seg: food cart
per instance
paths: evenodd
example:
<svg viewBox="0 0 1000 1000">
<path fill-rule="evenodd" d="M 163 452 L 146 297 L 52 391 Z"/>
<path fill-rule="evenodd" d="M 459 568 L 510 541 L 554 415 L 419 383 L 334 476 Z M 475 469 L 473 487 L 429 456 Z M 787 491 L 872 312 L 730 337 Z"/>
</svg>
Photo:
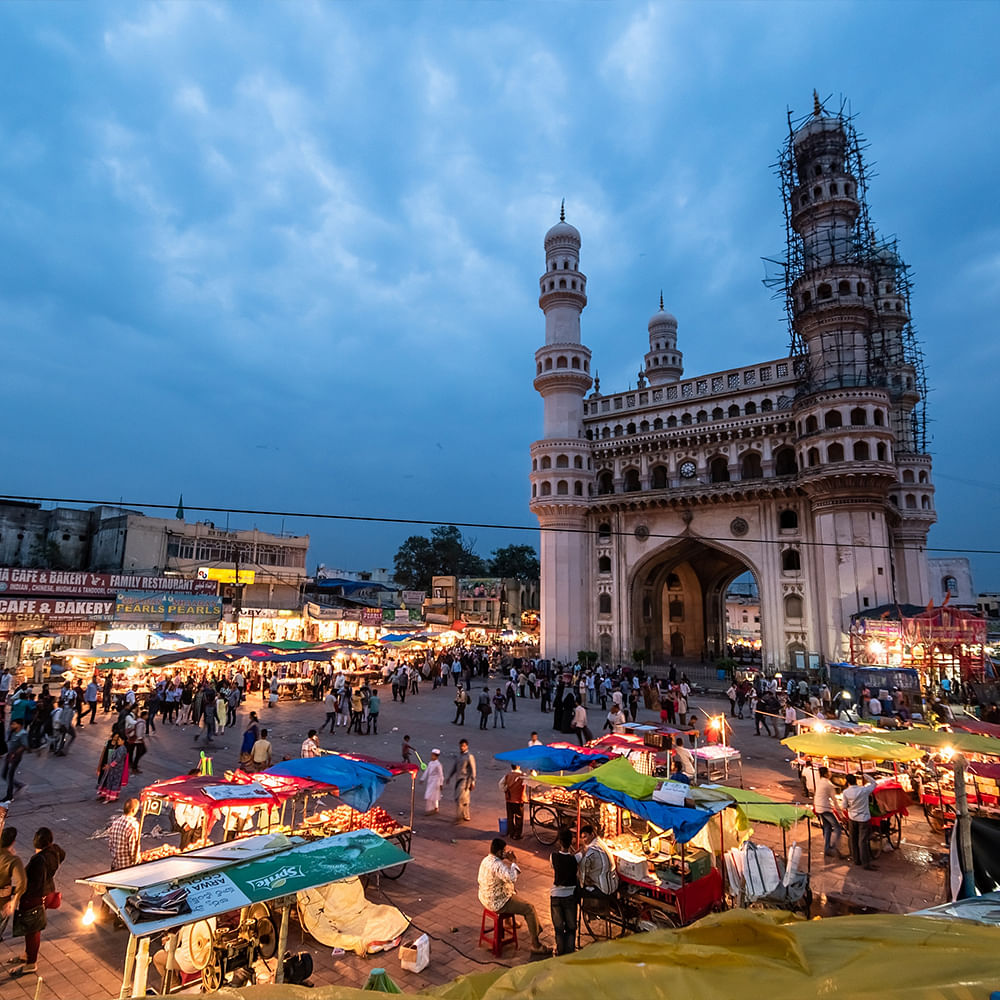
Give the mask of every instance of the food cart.
<svg viewBox="0 0 1000 1000">
<path fill-rule="evenodd" d="M 820 765 L 829 767 L 831 781 L 842 787 L 846 782 L 847 774 L 858 772 L 861 777 L 875 780 L 876 788 L 870 799 L 871 817 L 870 824 L 871 834 L 869 843 L 873 857 L 879 856 L 885 844 L 895 849 L 901 844 L 903 819 L 908 815 L 908 803 L 912 785 L 908 771 L 900 766 L 919 760 L 924 754 L 919 749 L 889 740 L 873 733 L 850 735 L 830 733 L 810 733 L 787 738 L 781 742 L 797 753 L 792 765 L 799 769 L 804 789 L 811 795 L 815 785 L 815 771 Z"/>
<path fill-rule="evenodd" d="M 296 831 L 311 836 L 323 836 L 360 829 L 372 829 L 387 840 L 397 843 L 407 854 L 411 853 L 415 799 L 415 784 L 420 768 L 413 764 L 387 761 L 362 754 L 337 753 L 323 752 L 322 757 L 337 757 L 344 761 L 367 765 L 387 771 L 394 778 L 405 774 L 410 780 L 410 812 L 408 824 L 401 824 L 385 809 L 377 805 L 372 805 L 366 810 L 360 811 L 348 804 L 342 804 L 316 813 L 308 817 Z M 407 867 L 403 864 L 382 870 L 381 876 L 397 880 Z M 316 774 L 315 770 L 310 768 L 310 773 Z"/>
<path fill-rule="evenodd" d="M 234 985 L 257 981 L 260 960 L 284 955 L 288 939 L 289 911 L 298 894 L 409 861 L 404 851 L 367 829 L 318 840 L 261 835 L 78 880 L 102 892 L 104 902 L 124 923 L 129 934 L 120 996 L 146 996 L 152 944 L 159 939 L 163 945 L 163 958 L 153 957 L 154 964 L 163 971 L 163 994 L 189 987 L 194 976 L 208 993 L 226 984 L 230 976 Z M 282 983 L 284 964 L 279 957 L 272 981 Z M 281 912 L 276 933 L 272 913 Z"/>
<path fill-rule="evenodd" d="M 537 781 L 588 796 L 597 802 L 604 842 L 614 859 L 620 882 L 617 899 L 609 906 L 587 906 L 596 901 L 585 901 L 581 908 L 580 926 L 594 936 L 593 923 L 604 923 L 606 937 L 615 929 L 622 933 L 659 926 L 681 926 L 722 905 L 722 877 L 709 851 L 687 845 L 712 817 L 709 810 L 669 804 L 661 794 L 662 780 L 641 774 L 626 760 L 618 757 L 581 776 L 540 776 Z"/>
</svg>

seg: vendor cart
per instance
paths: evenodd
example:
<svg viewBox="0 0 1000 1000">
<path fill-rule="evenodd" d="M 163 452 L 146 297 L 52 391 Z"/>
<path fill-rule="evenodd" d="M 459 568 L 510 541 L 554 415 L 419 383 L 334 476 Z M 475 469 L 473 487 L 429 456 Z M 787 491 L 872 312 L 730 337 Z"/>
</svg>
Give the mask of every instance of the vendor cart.
<svg viewBox="0 0 1000 1000">
<path fill-rule="evenodd" d="M 368 829 L 314 841 L 265 835 L 78 880 L 102 892 L 104 903 L 123 921 L 129 933 L 120 997 L 146 996 L 152 942 L 163 941 L 164 958 L 153 963 L 163 971 L 163 994 L 179 991 L 200 978 L 204 990 L 211 992 L 231 981 L 233 985 L 257 982 L 260 961 L 286 952 L 290 909 L 299 893 L 410 860 L 403 852 Z M 284 963 L 279 959 L 271 977 L 274 982 L 283 982 Z M 281 913 L 276 937 L 271 912 Z"/>
<path fill-rule="evenodd" d="M 888 778 L 876 782 L 876 787 L 870 798 L 869 847 L 872 858 L 876 858 L 887 848 L 897 850 L 902 842 L 903 820 L 908 816 L 909 794 L 895 778 Z M 834 814 L 843 828 L 848 830 L 848 817 L 845 810 L 838 809 L 835 802 Z"/>
<path fill-rule="evenodd" d="M 529 780 L 525 782 L 528 794 L 528 818 L 534 837 L 542 844 L 547 846 L 555 843 L 560 829 L 574 830 L 578 836 L 580 827 L 587 823 L 594 825 L 599 824 L 599 806 L 592 796 L 580 792 L 559 788 L 554 788 Z"/>
</svg>

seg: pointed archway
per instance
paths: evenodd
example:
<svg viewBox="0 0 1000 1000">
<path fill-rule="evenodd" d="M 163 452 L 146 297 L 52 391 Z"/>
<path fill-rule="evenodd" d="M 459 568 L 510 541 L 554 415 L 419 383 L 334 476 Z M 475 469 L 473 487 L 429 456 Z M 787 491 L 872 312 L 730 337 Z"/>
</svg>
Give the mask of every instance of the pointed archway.
<svg viewBox="0 0 1000 1000">
<path fill-rule="evenodd" d="M 651 664 L 661 664 L 670 659 L 705 657 L 711 659 L 725 654 L 727 625 L 726 598 L 730 585 L 736 578 L 749 571 L 760 584 L 756 568 L 735 551 L 691 537 L 678 540 L 651 554 L 634 572 L 630 588 L 631 623 L 633 648 L 645 649 Z"/>
</svg>

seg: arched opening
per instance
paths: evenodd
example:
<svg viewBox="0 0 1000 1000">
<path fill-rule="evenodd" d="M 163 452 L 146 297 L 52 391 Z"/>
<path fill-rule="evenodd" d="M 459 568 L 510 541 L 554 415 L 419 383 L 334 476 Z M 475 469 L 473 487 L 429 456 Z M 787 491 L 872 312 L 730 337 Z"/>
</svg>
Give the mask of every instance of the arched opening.
<svg viewBox="0 0 1000 1000">
<path fill-rule="evenodd" d="M 542 457 L 541 462 L 541 467 L 544 471 L 551 468 L 551 458 L 547 455 Z"/>
<path fill-rule="evenodd" d="M 866 410 L 861 407 L 856 407 L 851 410 L 850 417 L 851 424 L 855 426 L 863 426 L 867 425 L 867 417 Z"/>
<path fill-rule="evenodd" d="M 574 482 L 574 495 L 583 497 L 583 485 L 584 485 L 582 481 L 578 480 Z"/>
<path fill-rule="evenodd" d="M 827 453 L 828 461 L 831 463 L 838 463 L 844 461 L 844 449 L 842 445 L 838 443 L 834 443 L 828 446 Z"/>
<path fill-rule="evenodd" d="M 907 494 L 905 498 L 905 507 L 908 509 L 917 509 L 917 504 L 915 495 L 911 494 Z"/>
<path fill-rule="evenodd" d="M 684 413 L 681 418 L 681 424 L 686 426 L 692 424 L 692 415 L 689 413 Z"/>
<path fill-rule="evenodd" d="M 887 449 L 885 443 L 881 442 L 878 442 L 876 448 L 877 457 L 878 461 L 887 461 Z"/>
<path fill-rule="evenodd" d="M 613 436 L 618 437 L 623 435 L 624 431 L 622 425 L 615 425 L 613 432 Z"/>
<path fill-rule="evenodd" d="M 580 359 L 577 357 L 573 357 L 572 362 L 572 368 L 578 370 L 580 369 Z"/>
<path fill-rule="evenodd" d="M 738 405 L 734 404 L 728 408 L 728 417 L 733 418 L 740 416 L 740 409 Z"/>
<path fill-rule="evenodd" d="M 792 447 L 784 447 L 777 450 L 774 456 L 775 476 L 788 476 L 797 474 L 798 469 L 795 451 Z"/>
<path fill-rule="evenodd" d="M 757 410 L 756 404 L 751 401 L 745 404 L 744 411 L 744 415 L 752 415 L 756 414 Z"/>
<path fill-rule="evenodd" d="M 730 481 L 730 475 L 728 465 L 728 459 L 722 455 L 713 459 L 710 464 L 710 480 L 714 483 L 722 483 Z"/>
<path fill-rule="evenodd" d="M 597 481 L 597 491 L 599 495 L 612 494 L 614 490 L 613 474 L 608 470 L 604 470 L 598 474 Z"/>
<path fill-rule="evenodd" d="M 626 426 L 626 432 L 628 435 L 632 435 L 636 433 L 636 427 L 635 423 L 631 422 Z"/>
<path fill-rule="evenodd" d="M 551 370 L 553 365 L 551 358 L 545 358 L 545 367 L 546 371 Z"/>
<path fill-rule="evenodd" d="M 598 613 L 601 615 L 611 615 L 612 603 L 610 594 L 603 593 L 599 595 L 598 602 Z"/>
<path fill-rule="evenodd" d="M 753 480 L 762 478 L 762 467 L 760 454 L 756 452 L 747 452 L 742 456 L 740 466 L 742 480 Z"/>
<path fill-rule="evenodd" d="M 564 369 L 568 367 L 568 359 L 564 356 L 558 356 L 556 363 L 556 369 Z"/>
<path fill-rule="evenodd" d="M 884 412 L 880 409 L 876 409 L 874 412 L 874 424 L 877 426 L 884 426 Z"/>
<path fill-rule="evenodd" d="M 827 429 L 838 428 L 842 426 L 842 417 L 839 411 L 835 410 L 830 410 L 825 414 L 824 421 L 824 427 Z"/>
<path fill-rule="evenodd" d="M 556 494 L 560 496 L 567 496 L 569 493 L 568 485 L 567 481 L 561 480 L 557 482 Z"/>
<path fill-rule="evenodd" d="M 696 415 L 696 423 L 702 423 L 707 422 L 708 418 L 708 413 L 704 410 L 699 410 Z"/>
<path fill-rule="evenodd" d="M 958 582 L 956 578 L 952 575 L 944 576 L 942 583 L 943 589 L 943 593 L 953 597 L 957 597 L 959 593 Z"/>
<path fill-rule="evenodd" d="M 663 420 L 660 418 L 656 418 L 653 423 L 653 430 L 658 431 L 663 429 Z"/>
<path fill-rule="evenodd" d="M 919 474 L 919 481 L 922 485 L 928 483 L 928 476 L 927 471 L 921 470 Z"/>
<path fill-rule="evenodd" d="M 567 455 L 562 454 L 557 456 L 556 461 L 556 468 L 569 468 L 569 460 Z"/>
<path fill-rule="evenodd" d="M 648 420 L 642 420 L 639 425 L 639 429 L 640 433 L 645 433 L 649 431 L 650 427 Z"/>
<path fill-rule="evenodd" d="M 576 454 L 573 461 L 573 467 L 576 469 L 583 469 L 583 463 L 582 456 Z"/>
<path fill-rule="evenodd" d="M 800 552 L 796 549 L 787 549 L 782 552 L 782 570 L 785 572 L 799 572 L 801 568 Z"/>
<path fill-rule="evenodd" d="M 807 417 L 805 424 L 806 433 L 814 433 L 818 431 L 818 423 L 817 419 L 813 414 Z"/>
<path fill-rule="evenodd" d="M 795 621 L 801 620 L 803 616 L 803 601 L 801 596 L 793 594 L 788 594 L 784 600 L 784 611 L 786 620 Z"/>
<path fill-rule="evenodd" d="M 611 527 L 609 523 L 601 523 L 598 527 L 598 543 L 605 543 L 610 542 L 611 536 Z"/>
<path fill-rule="evenodd" d="M 532 462 L 532 471 L 537 471 L 538 467 L 538 463 L 537 459 L 533 459 Z"/>
<path fill-rule="evenodd" d="M 675 428 L 678 422 L 676 415 L 672 415 L 667 418 L 667 428 Z"/>
<path fill-rule="evenodd" d="M 659 490 L 667 488 L 668 478 L 668 471 L 666 467 L 662 465 L 657 465 L 652 468 L 651 483 L 652 489 Z"/>
<path fill-rule="evenodd" d="M 712 412 L 712 420 L 720 420 L 724 418 L 725 414 L 724 410 L 720 407 L 715 407 Z"/>
<path fill-rule="evenodd" d="M 667 546 L 638 566 L 630 584 L 629 601 L 633 648 L 648 650 L 651 663 L 660 664 L 680 656 L 712 658 L 727 653 L 727 595 L 734 580 L 746 575 L 750 588 L 756 593 L 755 575 L 739 555 L 695 539 L 685 539 Z M 757 606 L 754 616 L 759 619 L 759 602 L 754 601 Z"/>
<path fill-rule="evenodd" d="M 921 497 L 921 508 L 925 510 L 929 510 L 931 506 L 930 498 L 925 495 Z"/>
<path fill-rule="evenodd" d="M 798 516 L 795 510 L 786 509 L 780 512 L 779 517 L 779 530 L 796 530 L 798 527 Z"/>
<path fill-rule="evenodd" d="M 863 441 L 858 441 L 853 446 L 853 457 L 855 461 L 868 461 L 870 457 L 870 452 L 869 445 Z"/>
<path fill-rule="evenodd" d="M 819 450 L 816 448 L 811 448 L 808 452 L 808 467 L 815 467 L 819 465 Z"/>
<path fill-rule="evenodd" d="M 914 483 L 914 473 L 912 469 L 904 469 L 902 475 L 902 481 L 905 483 Z"/>
<path fill-rule="evenodd" d="M 773 410 L 773 403 L 771 399 L 767 398 L 761 401 L 760 408 L 762 412 L 769 412 Z"/>
<path fill-rule="evenodd" d="M 641 488 L 639 473 L 637 469 L 631 468 L 626 470 L 624 475 L 623 492 L 638 492 Z"/>
<path fill-rule="evenodd" d="M 610 574 L 612 566 L 610 557 L 606 555 L 598 558 L 598 572 L 602 574 Z"/>
<path fill-rule="evenodd" d="M 551 495 L 551 485 L 547 480 L 541 484 L 540 494 L 544 497 Z"/>
</svg>

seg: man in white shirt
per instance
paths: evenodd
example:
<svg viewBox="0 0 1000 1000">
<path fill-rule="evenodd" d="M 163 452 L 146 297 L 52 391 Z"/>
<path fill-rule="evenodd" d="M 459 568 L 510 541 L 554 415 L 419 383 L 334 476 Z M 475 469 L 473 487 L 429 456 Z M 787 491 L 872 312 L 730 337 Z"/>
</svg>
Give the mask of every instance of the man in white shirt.
<svg viewBox="0 0 1000 1000">
<path fill-rule="evenodd" d="M 834 807 L 836 796 L 836 789 L 829 777 L 829 768 L 824 766 L 819 768 L 815 781 L 813 808 L 815 814 L 820 821 L 823 829 L 824 845 L 824 855 L 828 856 L 837 853 L 842 830 L 834 812 Z"/>
<path fill-rule="evenodd" d="M 871 863 L 869 844 L 871 812 L 870 807 L 870 797 L 876 787 L 874 781 L 869 780 L 860 785 L 857 775 L 847 775 L 847 785 L 842 794 L 842 800 L 848 816 L 849 831 L 852 859 L 854 864 L 870 870 L 876 868 Z"/>
<path fill-rule="evenodd" d="M 515 884 L 520 871 L 516 863 L 516 856 L 502 838 L 494 838 L 491 842 L 490 852 L 481 862 L 478 875 L 478 897 L 485 909 L 503 915 L 514 914 L 524 916 L 531 938 L 531 950 L 534 955 L 551 955 L 551 949 L 543 946 L 540 940 L 540 929 L 535 909 L 531 903 L 517 899 Z M 496 932 L 500 933 L 499 926 Z"/>
<path fill-rule="evenodd" d="M 675 761 L 683 772 L 693 783 L 696 779 L 696 768 L 693 756 L 689 750 L 683 746 L 682 737 L 678 737 L 672 742 L 673 756 Z M 666 747 L 670 749 L 670 743 Z"/>
<path fill-rule="evenodd" d="M 869 699 L 868 706 L 868 712 L 869 716 L 876 719 L 880 717 L 882 713 L 882 707 L 881 702 L 878 698 L 873 696 Z"/>
<path fill-rule="evenodd" d="M 791 736 L 795 735 L 795 724 L 797 720 L 797 715 L 796 710 L 789 700 L 784 711 L 784 733 L 783 738 L 787 738 Z"/>
</svg>

